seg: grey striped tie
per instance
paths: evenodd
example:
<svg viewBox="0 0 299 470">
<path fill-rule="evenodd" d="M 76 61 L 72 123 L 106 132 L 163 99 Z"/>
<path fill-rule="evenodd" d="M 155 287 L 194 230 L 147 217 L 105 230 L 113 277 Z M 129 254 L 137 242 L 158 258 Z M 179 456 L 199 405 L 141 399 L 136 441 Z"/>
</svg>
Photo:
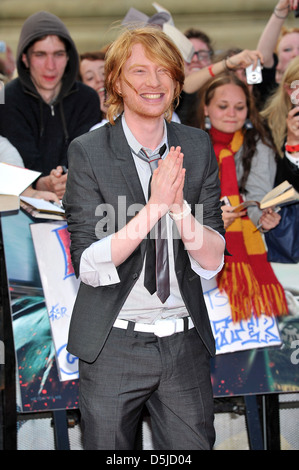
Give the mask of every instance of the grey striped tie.
<svg viewBox="0 0 299 470">
<path fill-rule="evenodd" d="M 152 295 L 155 291 L 162 303 L 165 303 L 170 294 L 169 269 L 169 265 L 167 239 L 166 217 L 164 215 L 157 223 L 149 234 L 147 242 L 147 248 L 145 270 L 144 285 Z M 158 153 L 149 156 L 144 149 L 140 150 L 138 157 L 150 164 L 151 171 L 152 173 L 157 168 L 159 159 L 162 157 L 166 149 L 165 143 L 160 149 Z M 149 191 L 151 190 L 149 181 Z"/>
</svg>

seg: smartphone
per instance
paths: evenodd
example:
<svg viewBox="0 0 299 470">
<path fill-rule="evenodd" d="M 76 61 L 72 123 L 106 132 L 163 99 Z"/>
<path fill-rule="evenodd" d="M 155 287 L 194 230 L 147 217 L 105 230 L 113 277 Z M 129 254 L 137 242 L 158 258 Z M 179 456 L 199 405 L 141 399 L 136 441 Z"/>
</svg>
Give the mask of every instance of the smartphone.
<svg viewBox="0 0 299 470">
<path fill-rule="evenodd" d="M 223 196 L 220 200 L 221 201 L 221 205 L 226 205 L 231 206 L 231 204 L 227 196 Z"/>
<path fill-rule="evenodd" d="M 246 75 L 247 83 L 250 84 L 257 84 L 262 82 L 262 69 L 261 64 L 259 59 L 258 61 L 255 69 L 253 71 L 253 67 L 252 63 L 249 67 L 246 68 Z"/>
<path fill-rule="evenodd" d="M 6 43 L 4 41 L 0 41 L 0 53 L 5 53 L 6 51 Z"/>
</svg>

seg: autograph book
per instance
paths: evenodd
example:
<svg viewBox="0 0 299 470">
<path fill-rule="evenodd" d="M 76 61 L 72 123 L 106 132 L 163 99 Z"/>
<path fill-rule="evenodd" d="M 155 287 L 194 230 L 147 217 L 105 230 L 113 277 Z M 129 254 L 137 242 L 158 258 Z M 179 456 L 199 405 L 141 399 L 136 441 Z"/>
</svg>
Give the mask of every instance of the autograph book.
<svg viewBox="0 0 299 470">
<path fill-rule="evenodd" d="M 258 206 L 261 210 L 266 209 L 272 207 L 274 208 L 278 206 L 294 202 L 299 201 L 299 194 L 294 188 L 288 181 L 285 181 L 279 185 L 266 194 L 260 202 L 251 200 L 245 201 L 240 204 L 234 208 L 233 212 L 239 212 L 251 206 Z"/>
<path fill-rule="evenodd" d="M 64 209 L 61 207 L 59 207 L 53 203 L 40 199 L 20 196 L 20 207 L 27 212 L 33 217 L 36 218 L 56 220 L 65 220 Z"/>
</svg>

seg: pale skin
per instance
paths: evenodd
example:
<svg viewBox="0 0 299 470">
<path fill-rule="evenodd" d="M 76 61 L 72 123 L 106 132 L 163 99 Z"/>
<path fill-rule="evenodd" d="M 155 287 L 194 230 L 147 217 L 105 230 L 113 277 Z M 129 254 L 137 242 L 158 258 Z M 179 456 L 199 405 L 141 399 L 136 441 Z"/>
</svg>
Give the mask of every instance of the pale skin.
<svg viewBox="0 0 299 470">
<path fill-rule="evenodd" d="M 287 129 L 288 127 L 287 136 L 287 143 L 290 145 L 299 145 L 299 114 L 297 117 L 296 115 L 299 111 L 299 106 L 295 106 L 288 114 L 287 119 Z M 260 220 L 264 229 L 269 230 L 273 227 L 273 222 L 277 217 L 278 214 L 275 214 L 271 208 L 264 212 Z M 287 93 L 291 96 L 294 92 L 294 88 L 287 87 Z M 299 152 L 297 152 L 292 154 L 292 157 L 299 159 Z"/>
<path fill-rule="evenodd" d="M 45 38 L 34 43 L 29 49 L 26 54 L 22 54 L 22 60 L 26 66 L 30 71 L 31 78 L 38 92 L 45 102 L 49 104 L 58 96 L 62 83 L 62 79 L 68 60 L 68 56 L 66 52 L 65 44 L 55 35 L 50 35 Z M 42 177 L 37 181 L 36 188 L 40 191 L 53 192 L 60 200 L 64 196 L 67 175 L 63 173 L 63 167 L 59 166 L 53 169 L 49 175 Z"/>
<path fill-rule="evenodd" d="M 296 9 L 299 3 L 298 0 L 279 0 L 276 5 L 274 10 L 259 40 L 257 48 L 263 55 L 264 59 L 264 66 L 270 68 L 274 65 L 273 54 L 275 51 L 282 27 L 288 16 L 289 11 L 297 10 Z M 276 78 L 276 82 L 279 83 L 282 75 L 286 69 L 289 62 L 293 58 L 299 53 L 299 33 L 294 32 L 284 35 L 279 43 L 277 52 L 279 61 L 277 67 Z"/>
<path fill-rule="evenodd" d="M 164 112 L 168 109 L 172 102 L 175 88 L 175 83 L 170 74 L 164 67 L 148 58 L 141 44 L 134 44 L 132 48 L 132 53 L 123 68 L 122 73 L 117 83 L 117 89 L 123 98 L 125 118 L 129 127 L 138 141 L 143 145 L 154 150 L 159 144 L 163 135 Z M 167 155 L 153 174 L 151 186 L 151 195 L 149 201 L 129 223 L 112 237 L 111 247 L 113 263 L 117 266 L 124 262 L 138 246 L 161 217 L 170 210 L 174 213 L 180 213 L 184 210 L 183 193 L 185 174 L 183 166 L 184 155 L 179 147 L 172 147 Z M 220 265 L 224 249 L 223 240 L 215 233 L 199 224 L 191 214 L 181 220 L 176 222 L 183 242 L 187 244 L 197 237 L 197 230 L 203 235 L 203 243 L 189 251 L 192 257 L 205 269 L 214 270 Z M 127 81 L 135 88 L 128 87 Z M 139 235 L 130 237 L 130 233 Z"/>
<path fill-rule="evenodd" d="M 101 111 L 106 115 L 107 109 L 105 102 L 105 92 L 104 85 L 105 77 L 104 73 L 105 61 L 103 60 L 95 60 L 83 59 L 80 64 L 80 73 L 82 78 L 82 82 L 94 89 L 98 94 L 100 99 Z"/>
<path fill-rule="evenodd" d="M 258 58 L 263 65 L 263 56 L 261 52 L 257 50 L 252 51 L 247 49 L 233 56 L 226 59 L 226 61 L 222 61 L 212 64 L 212 72 L 215 76 L 225 71 L 228 69 L 237 73 L 238 70 L 243 70 L 250 65 L 253 64 L 253 68 L 255 68 L 257 64 Z M 183 88 L 186 93 L 193 93 L 199 90 L 211 77 L 210 70 L 209 72 L 208 66 L 205 67 L 191 73 L 186 76 L 184 86 Z"/>
<path fill-rule="evenodd" d="M 40 191 L 36 190 L 30 186 L 29 187 L 25 189 L 21 195 L 24 196 L 38 199 L 42 199 L 48 201 L 59 203 L 59 199 L 55 193 L 47 191 Z"/>
<path fill-rule="evenodd" d="M 227 84 L 217 87 L 214 94 L 209 104 L 204 107 L 205 115 L 209 116 L 212 126 L 220 131 L 227 133 L 234 133 L 243 128 L 246 119 L 248 111 L 245 94 L 241 88 L 234 84 Z M 272 208 L 270 208 L 263 211 L 259 221 L 262 225 L 262 229 L 267 230 L 275 227 L 279 222 L 281 218 L 279 214 L 274 212 Z M 222 208 L 222 215 L 225 229 L 227 229 L 237 218 L 245 216 L 248 211 L 232 212 L 235 206 L 225 205 Z"/>
<path fill-rule="evenodd" d="M 5 75 L 11 79 L 15 70 L 15 61 L 13 53 L 10 47 L 11 46 L 6 45 L 6 50 L 5 57 L 0 59 L 0 64 L 2 65 L 3 63 L 4 67 Z"/>
<path fill-rule="evenodd" d="M 286 142 L 290 145 L 299 145 L 299 107 L 298 103 L 299 91 L 299 81 L 297 86 L 291 87 L 285 85 L 286 91 L 290 97 L 291 100 L 293 100 L 294 107 L 289 111 L 287 118 L 287 138 Z M 292 154 L 292 157 L 299 158 L 299 152 L 297 152 Z"/>
<path fill-rule="evenodd" d="M 186 77 L 190 74 L 195 72 L 211 64 L 211 59 L 209 55 L 206 53 L 209 53 L 209 49 L 206 43 L 200 39 L 198 38 L 189 38 L 189 41 L 193 44 L 194 50 L 198 52 L 203 53 L 200 59 L 199 60 L 198 55 L 194 54 L 190 63 L 185 62 L 185 75 Z"/>
</svg>

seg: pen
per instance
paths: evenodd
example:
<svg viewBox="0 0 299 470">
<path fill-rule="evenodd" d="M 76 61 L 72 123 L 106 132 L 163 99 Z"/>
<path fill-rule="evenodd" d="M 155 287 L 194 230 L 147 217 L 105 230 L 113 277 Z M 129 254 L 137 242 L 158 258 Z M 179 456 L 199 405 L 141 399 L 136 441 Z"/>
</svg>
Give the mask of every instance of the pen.
<svg viewBox="0 0 299 470">
<path fill-rule="evenodd" d="M 53 204 L 55 206 L 59 208 L 62 208 L 62 205 L 52 200 L 48 201 Z"/>
</svg>

